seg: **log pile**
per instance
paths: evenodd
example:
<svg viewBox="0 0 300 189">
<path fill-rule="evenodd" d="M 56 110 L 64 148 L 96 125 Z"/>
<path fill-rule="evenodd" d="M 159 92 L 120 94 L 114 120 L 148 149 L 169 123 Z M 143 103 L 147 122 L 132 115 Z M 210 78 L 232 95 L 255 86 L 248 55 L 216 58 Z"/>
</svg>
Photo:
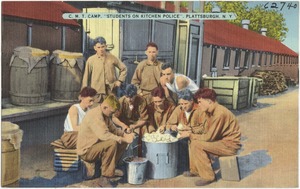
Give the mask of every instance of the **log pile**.
<svg viewBox="0 0 300 189">
<path fill-rule="evenodd" d="M 274 71 L 264 70 L 266 71 L 261 70 L 257 70 L 251 74 L 252 77 L 256 77 L 262 79 L 263 81 L 260 88 L 260 95 L 273 95 L 284 91 L 288 89 L 288 86 L 286 85 L 286 81 L 285 77 L 283 73 L 279 71 Z"/>
</svg>

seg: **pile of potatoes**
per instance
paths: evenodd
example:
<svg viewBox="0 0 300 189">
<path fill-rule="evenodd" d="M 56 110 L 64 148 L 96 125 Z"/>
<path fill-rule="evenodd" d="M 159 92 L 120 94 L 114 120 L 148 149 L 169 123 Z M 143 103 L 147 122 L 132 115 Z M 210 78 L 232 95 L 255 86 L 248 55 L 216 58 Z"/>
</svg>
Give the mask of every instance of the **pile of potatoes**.
<svg viewBox="0 0 300 189">
<path fill-rule="evenodd" d="M 145 133 L 145 135 L 143 137 L 143 141 L 147 142 L 158 143 L 167 143 L 174 142 L 178 141 L 178 139 L 169 134 L 163 134 L 155 132 L 154 132 L 150 134 L 149 133 Z"/>
</svg>

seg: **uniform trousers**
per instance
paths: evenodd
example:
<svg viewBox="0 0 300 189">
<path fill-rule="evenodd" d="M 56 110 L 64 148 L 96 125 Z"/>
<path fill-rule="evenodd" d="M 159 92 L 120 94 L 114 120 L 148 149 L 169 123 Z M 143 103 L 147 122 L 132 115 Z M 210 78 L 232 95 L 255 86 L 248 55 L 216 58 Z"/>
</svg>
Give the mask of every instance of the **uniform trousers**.
<svg viewBox="0 0 300 189">
<path fill-rule="evenodd" d="M 197 140 L 190 140 L 189 143 L 189 154 L 190 172 L 193 174 L 198 175 L 203 179 L 210 181 L 211 181 L 215 180 L 215 176 L 211 163 L 209 156 L 209 153 L 212 154 L 219 156 L 227 156 L 236 155 L 237 151 L 240 147 L 241 146 L 234 143 L 231 144 L 227 141 L 225 142 L 221 140 L 212 142 L 209 142 Z"/>
<path fill-rule="evenodd" d="M 95 144 L 91 147 L 88 150 L 85 154 L 80 156 L 84 161 L 86 161 L 90 163 L 96 162 L 97 160 L 101 160 L 101 172 L 102 176 L 109 177 L 113 177 L 115 172 L 116 165 L 118 161 L 121 157 L 127 146 L 127 143 L 122 143 L 120 145 L 117 141 L 113 140 L 108 140 L 106 141 L 102 141 Z"/>
</svg>

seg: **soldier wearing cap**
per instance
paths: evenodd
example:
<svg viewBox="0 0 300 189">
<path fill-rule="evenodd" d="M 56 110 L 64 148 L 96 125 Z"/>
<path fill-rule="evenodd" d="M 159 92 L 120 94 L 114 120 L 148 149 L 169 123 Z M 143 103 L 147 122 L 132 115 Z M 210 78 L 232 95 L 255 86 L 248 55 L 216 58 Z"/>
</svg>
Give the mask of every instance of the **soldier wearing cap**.
<svg viewBox="0 0 300 189">
<path fill-rule="evenodd" d="M 120 87 L 121 83 L 124 82 L 127 74 L 127 69 L 124 63 L 121 62 L 118 58 L 106 51 L 107 46 L 106 41 L 103 37 L 97 37 L 94 41 L 94 49 L 96 52 L 96 54 L 89 57 L 86 63 L 85 70 L 82 82 L 82 87 L 89 86 L 97 90 L 98 97 L 95 102 L 102 102 L 105 97 L 115 91 L 116 87 Z M 116 76 L 116 67 L 119 71 L 119 77 Z"/>
</svg>

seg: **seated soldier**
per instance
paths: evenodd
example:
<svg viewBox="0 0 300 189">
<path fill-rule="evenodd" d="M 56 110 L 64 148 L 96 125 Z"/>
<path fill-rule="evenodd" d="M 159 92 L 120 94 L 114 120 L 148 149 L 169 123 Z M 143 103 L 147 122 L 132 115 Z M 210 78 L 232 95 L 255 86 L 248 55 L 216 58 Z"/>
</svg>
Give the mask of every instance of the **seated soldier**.
<svg viewBox="0 0 300 189">
<path fill-rule="evenodd" d="M 120 108 L 114 115 L 112 119 L 115 124 L 121 127 L 124 131 L 129 132 L 134 131 L 139 134 L 139 133 L 143 134 L 146 130 L 145 126 L 148 119 L 147 106 L 146 100 L 142 97 L 138 95 L 137 94 L 137 87 L 132 84 L 128 84 L 125 89 L 124 93 L 125 95 L 119 99 L 120 107 Z"/>
<path fill-rule="evenodd" d="M 161 87 L 157 87 L 151 91 L 152 101 L 148 106 L 149 123 L 148 124 L 147 132 L 150 133 L 157 131 L 159 129 L 162 134 L 165 131 L 167 122 L 169 118 L 174 110 L 176 108 L 174 104 L 167 100 L 165 94 L 164 89 Z"/>
<path fill-rule="evenodd" d="M 125 89 L 124 94 L 125 92 L 125 96 L 121 97 L 119 100 L 120 104 L 120 108 L 114 115 L 112 120 L 116 125 L 121 126 L 123 130 L 127 133 L 135 132 L 135 140 L 134 144 L 137 140 L 138 146 L 137 154 L 134 154 L 135 149 L 136 147 L 132 145 L 128 147 L 129 151 L 130 154 L 135 155 L 141 156 L 142 154 L 142 144 L 141 140 L 144 133 L 146 133 L 147 129 L 146 125 L 148 118 L 147 107 L 147 103 L 145 99 L 141 96 L 137 94 L 137 88 L 136 86 L 132 84 L 128 84 Z"/>
<path fill-rule="evenodd" d="M 193 95 L 191 91 L 188 89 L 186 89 L 179 92 L 178 93 L 179 104 L 174 111 L 169 119 L 167 123 L 167 129 L 170 129 L 174 131 L 183 130 L 190 130 L 192 125 L 193 125 L 192 115 L 194 114 L 197 109 L 197 105 L 194 101 Z"/>
<path fill-rule="evenodd" d="M 192 125 L 192 129 L 188 131 L 181 131 L 180 134 L 181 138 L 188 138 L 190 142 L 189 145 L 189 153 L 190 171 L 184 173 L 184 176 L 200 176 L 200 180 L 196 181 L 194 185 L 203 186 L 215 181 L 215 175 L 208 154 L 213 154 L 219 156 L 227 156 L 236 155 L 238 149 L 240 149 L 241 145 L 240 141 L 241 133 L 235 117 L 228 109 L 216 102 L 216 94 L 214 90 L 205 88 L 206 89 L 200 89 L 195 93 L 195 97 L 197 100 L 199 109 L 195 115 L 196 124 Z"/>
<path fill-rule="evenodd" d="M 78 133 L 78 129 L 80 124 L 86 113 L 90 108 L 93 105 L 95 96 L 98 92 L 96 90 L 90 87 L 84 87 L 81 91 L 79 96 L 80 102 L 80 103 L 75 104 L 70 107 L 66 118 L 64 124 L 64 132 L 62 136 L 61 137 L 62 142 L 65 147 L 69 149 L 75 149 L 76 147 Z"/>
<path fill-rule="evenodd" d="M 195 113 L 197 109 L 197 105 L 194 101 L 193 95 L 191 91 L 188 89 L 186 89 L 179 92 L 178 93 L 179 104 L 173 112 L 167 123 L 167 133 L 170 128 L 171 130 L 171 134 L 173 134 L 175 130 L 176 131 L 181 131 L 185 130 L 187 131 L 191 130 L 191 126 L 194 124 L 194 120 L 192 118 Z M 178 141 L 178 151 L 180 152 L 180 156 L 178 158 L 178 171 L 181 172 L 189 170 L 189 164 L 188 166 L 189 160 L 188 141 L 187 139 L 183 139 Z M 179 134 L 177 134 L 177 137 L 179 137 Z"/>
<path fill-rule="evenodd" d="M 121 130 L 116 128 L 113 123 L 111 119 L 112 114 L 118 109 L 119 109 L 120 105 L 118 101 L 114 95 L 109 95 L 100 105 L 92 109 L 87 113 L 82 122 L 78 134 L 77 153 L 84 162 L 87 168 L 87 174 L 92 177 L 94 173 L 95 167 L 95 162 L 101 160 L 101 176 L 99 180 L 99 185 L 102 187 L 112 187 L 109 179 L 116 176 L 122 176 L 123 174 L 120 170 L 116 171 L 116 164 L 122 155 L 126 148 L 128 144 L 132 143 L 133 139 L 133 134 L 126 134 Z"/>
</svg>

